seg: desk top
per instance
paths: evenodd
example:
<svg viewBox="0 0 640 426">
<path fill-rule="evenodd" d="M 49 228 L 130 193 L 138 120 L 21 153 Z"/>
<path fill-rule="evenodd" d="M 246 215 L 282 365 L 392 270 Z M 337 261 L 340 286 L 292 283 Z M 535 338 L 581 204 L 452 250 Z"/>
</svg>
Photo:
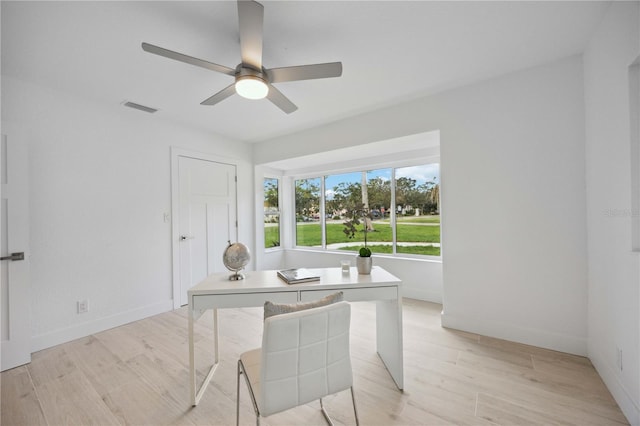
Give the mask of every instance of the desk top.
<svg viewBox="0 0 640 426">
<path fill-rule="evenodd" d="M 343 274 L 340 267 L 334 268 L 306 268 L 311 271 L 316 272 L 320 275 L 320 280 L 295 284 L 288 284 L 277 276 L 277 270 L 259 271 L 248 271 L 244 273 L 246 279 L 235 281 L 228 280 L 231 272 L 212 274 L 187 291 L 189 296 L 217 294 L 269 292 L 306 290 L 311 289 L 317 290 L 326 289 L 340 289 L 370 287 L 382 287 L 391 285 L 400 286 L 402 281 L 379 266 L 373 266 L 370 276 L 358 274 L 356 267 L 351 267 L 349 275 Z"/>
</svg>

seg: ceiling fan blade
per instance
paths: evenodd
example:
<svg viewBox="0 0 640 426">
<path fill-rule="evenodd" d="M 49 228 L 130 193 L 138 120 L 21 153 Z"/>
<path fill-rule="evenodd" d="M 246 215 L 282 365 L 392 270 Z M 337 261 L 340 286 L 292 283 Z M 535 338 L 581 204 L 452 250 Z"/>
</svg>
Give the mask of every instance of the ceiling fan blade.
<svg viewBox="0 0 640 426">
<path fill-rule="evenodd" d="M 235 88 L 235 82 L 217 93 L 202 102 L 201 101 L 201 105 L 214 105 L 222 101 L 236 93 Z"/>
<path fill-rule="evenodd" d="M 275 68 L 266 70 L 267 77 L 271 83 L 277 83 L 282 82 L 315 79 L 338 77 L 342 75 L 342 62 L 334 62 L 330 63 Z"/>
<path fill-rule="evenodd" d="M 143 42 L 141 47 L 144 51 L 186 63 L 222 73 L 232 76 L 235 76 L 235 69 L 213 63 L 200 59 L 186 55 L 163 48 Z"/>
<path fill-rule="evenodd" d="M 263 5 L 252 0 L 238 0 L 239 31 L 242 63 L 256 69 L 258 71 L 262 70 L 263 32 L 263 23 L 264 9 Z"/>
<path fill-rule="evenodd" d="M 277 89 L 273 85 L 269 85 L 269 91 L 267 97 L 270 101 L 283 111 L 288 114 L 292 113 L 299 108 L 294 104 L 285 96 Z"/>
</svg>

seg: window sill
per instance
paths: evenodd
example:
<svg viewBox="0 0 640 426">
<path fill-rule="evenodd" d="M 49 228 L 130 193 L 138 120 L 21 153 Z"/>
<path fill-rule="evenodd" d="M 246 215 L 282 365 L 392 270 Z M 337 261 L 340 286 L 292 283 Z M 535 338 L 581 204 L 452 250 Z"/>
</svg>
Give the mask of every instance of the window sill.
<svg viewBox="0 0 640 426">
<path fill-rule="evenodd" d="M 421 257 L 413 256 L 409 256 L 401 254 L 380 254 L 374 253 L 371 257 L 394 260 L 411 261 L 415 262 L 434 263 L 438 263 L 442 264 L 442 257 L 431 257 L 425 256 Z M 311 247 L 295 247 L 283 250 L 290 251 L 307 252 L 311 253 L 335 255 L 350 256 L 357 256 L 357 252 L 352 252 L 336 250 L 331 250 L 319 249 Z"/>
</svg>

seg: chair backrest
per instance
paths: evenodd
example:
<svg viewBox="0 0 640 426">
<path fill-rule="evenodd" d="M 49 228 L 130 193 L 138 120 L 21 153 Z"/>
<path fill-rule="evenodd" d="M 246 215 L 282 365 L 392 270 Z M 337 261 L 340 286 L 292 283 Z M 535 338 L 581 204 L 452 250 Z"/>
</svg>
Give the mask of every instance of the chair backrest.
<svg viewBox="0 0 640 426">
<path fill-rule="evenodd" d="M 351 312 L 349 302 L 338 302 L 331 305 L 269 317 L 265 320 L 263 333 L 260 386 L 261 414 L 267 416 L 317 399 L 350 388 L 353 382 L 349 346 L 349 335 Z"/>
</svg>

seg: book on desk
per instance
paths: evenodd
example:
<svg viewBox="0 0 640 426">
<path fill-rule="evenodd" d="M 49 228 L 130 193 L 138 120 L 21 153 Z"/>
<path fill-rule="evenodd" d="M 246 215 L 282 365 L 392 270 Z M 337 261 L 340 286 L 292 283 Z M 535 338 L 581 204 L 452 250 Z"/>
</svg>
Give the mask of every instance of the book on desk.
<svg viewBox="0 0 640 426">
<path fill-rule="evenodd" d="M 320 280 L 320 275 L 317 273 L 305 268 L 291 268 L 293 269 L 280 270 L 277 272 L 277 276 L 289 284 L 294 284 Z"/>
</svg>

